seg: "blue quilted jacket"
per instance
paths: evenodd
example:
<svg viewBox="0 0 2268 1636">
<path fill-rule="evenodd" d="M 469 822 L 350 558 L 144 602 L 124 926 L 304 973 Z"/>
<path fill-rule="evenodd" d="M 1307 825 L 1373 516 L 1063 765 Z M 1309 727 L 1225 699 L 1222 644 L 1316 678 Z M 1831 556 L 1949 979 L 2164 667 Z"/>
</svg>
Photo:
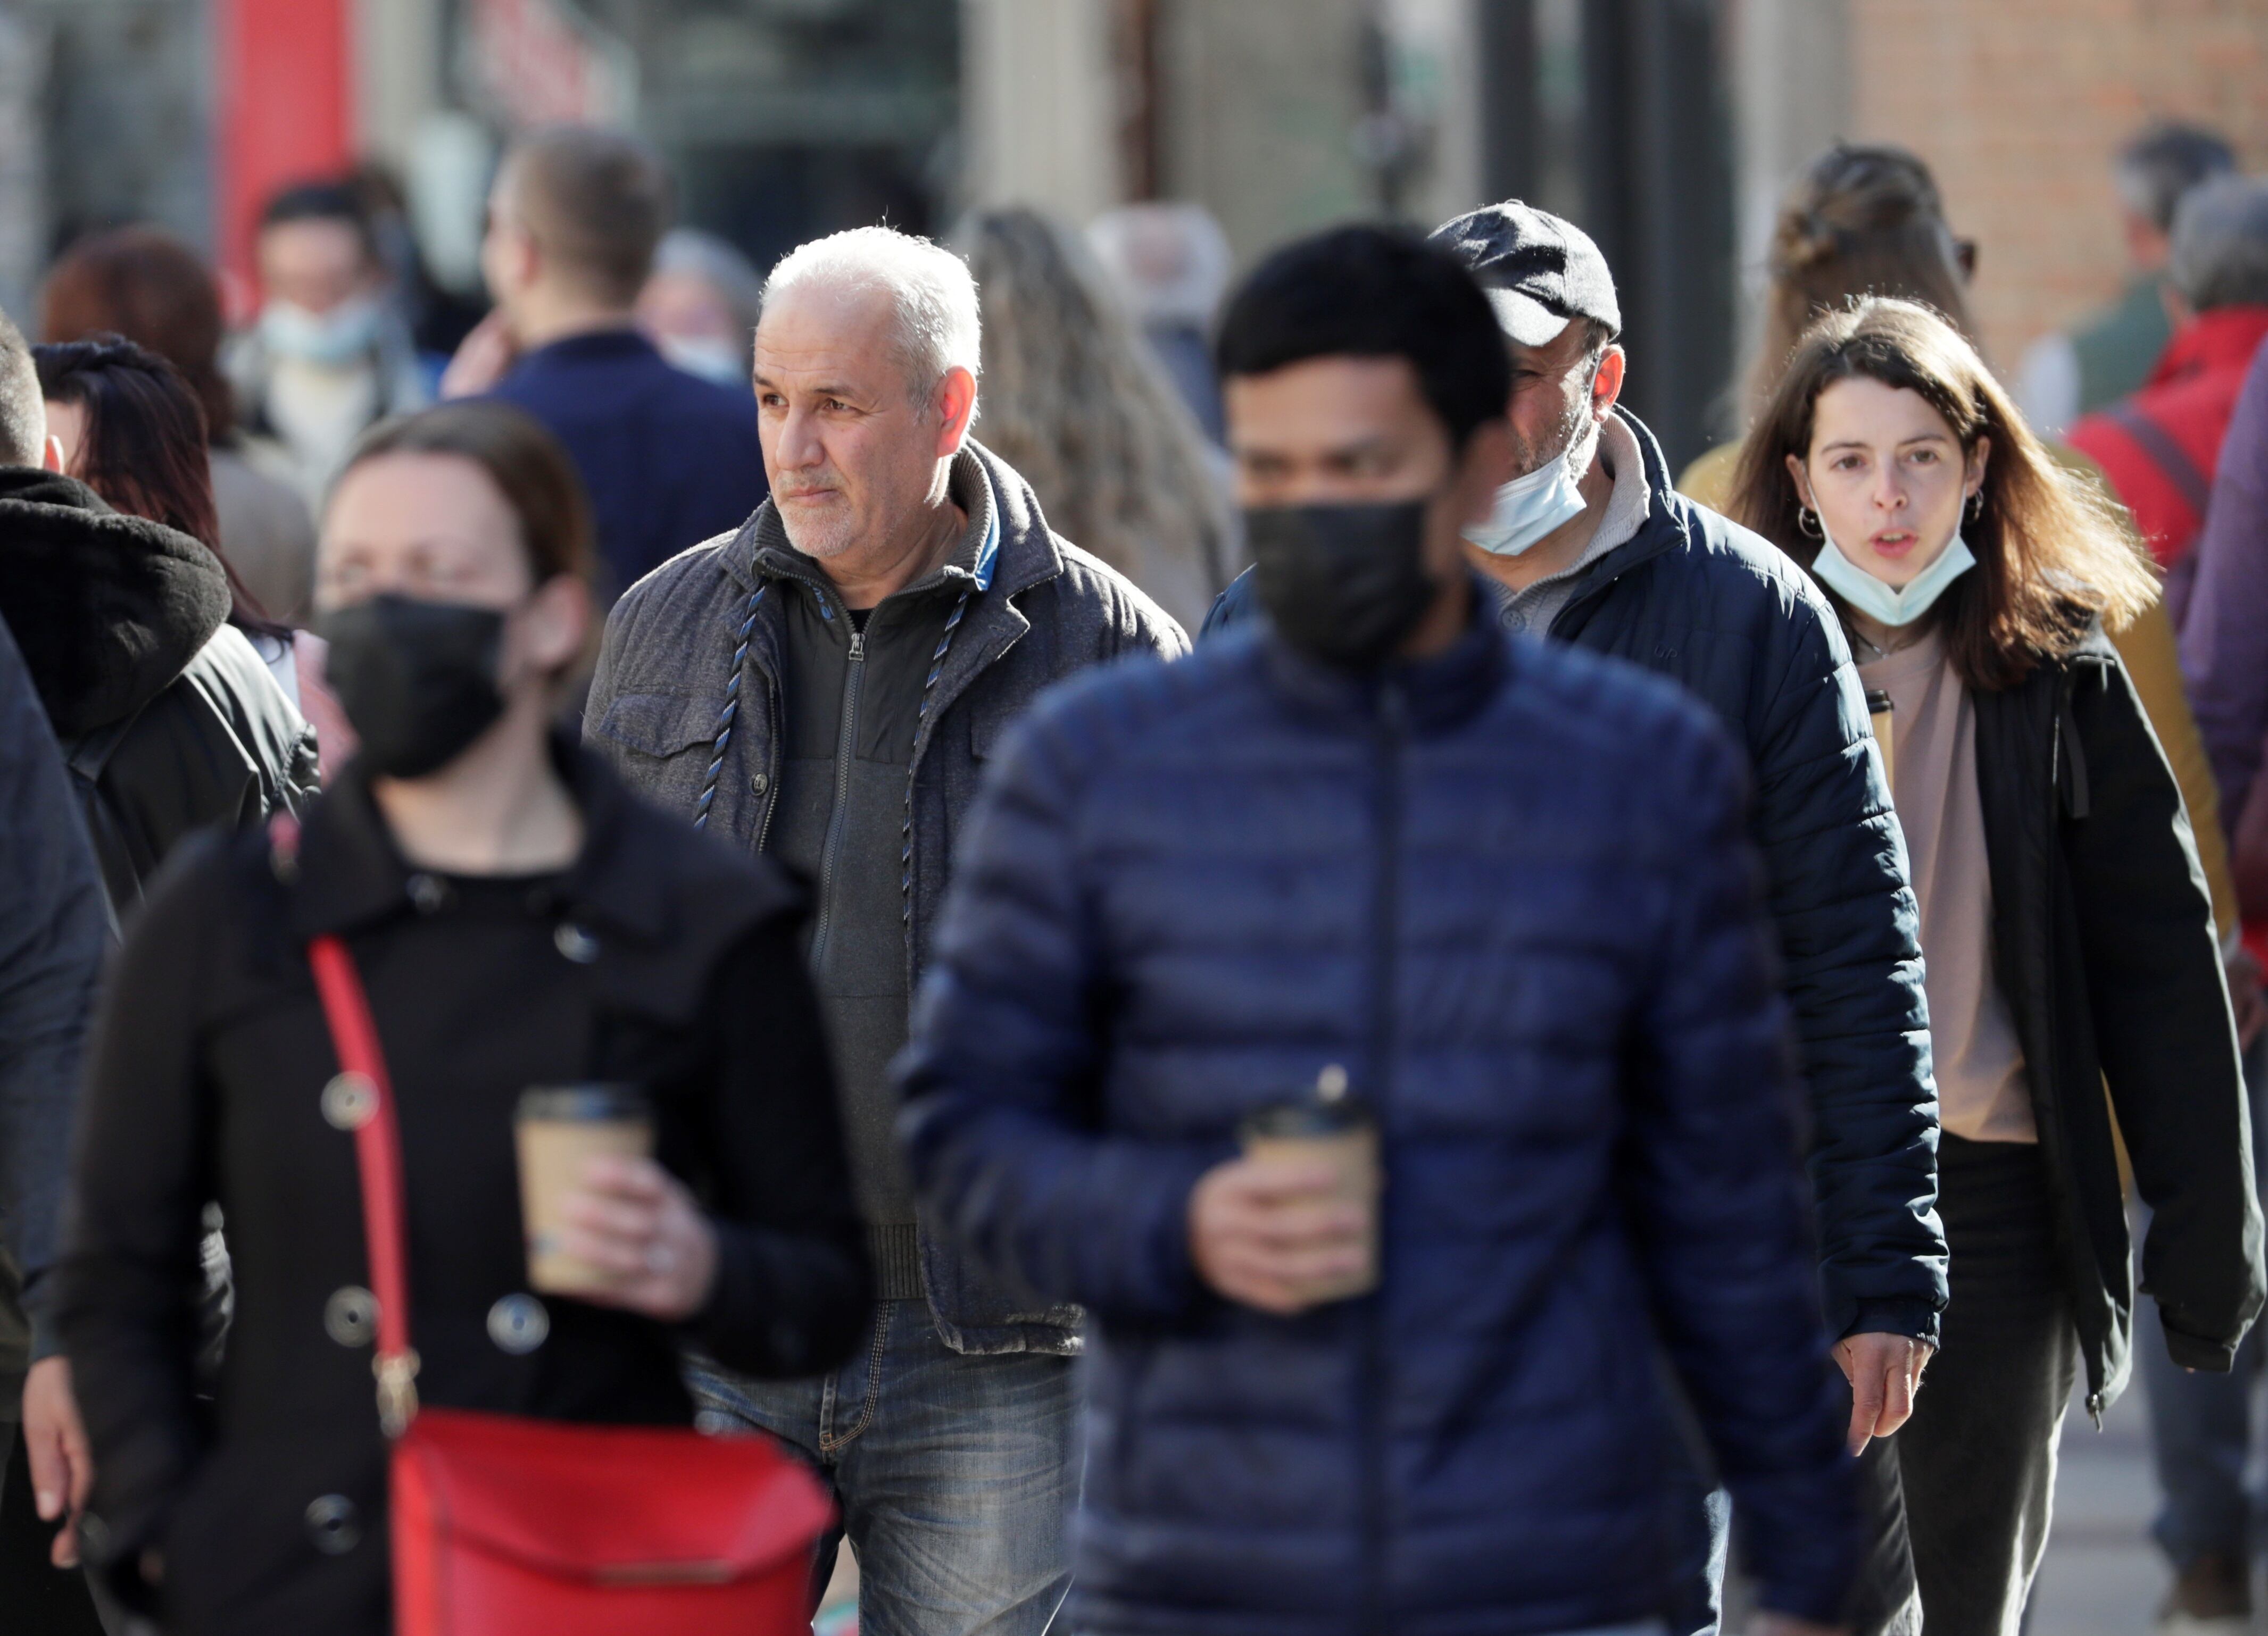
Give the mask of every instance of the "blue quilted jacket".
<svg viewBox="0 0 2268 1636">
<path fill-rule="evenodd" d="M 1659 1613 L 1674 1593 L 1663 1354 L 1683 1381 L 1741 1508 L 1766 1603 L 1820 1620 L 1836 1614 L 1853 1558 L 1854 1508 L 1815 1288 L 1793 1067 L 1747 839 L 1740 757 L 1704 711 L 1632 668 L 1476 625 L 1448 655 L 1367 684 L 1307 663 L 1261 630 L 1226 637 L 1177 664 L 1124 664 L 1052 691 L 1012 734 L 975 810 L 902 1067 L 909 1156 L 927 1207 L 983 1260 L 1039 1292 L 1086 1304 L 1094 1321 L 1084 1510 L 1077 1534 L 1073 1626 L 1104 1632 L 1528 1632 L 1612 1625 Z M 1193 1274 L 1184 1220 L 1196 1179 L 1233 1152 L 1239 1119 L 1343 1063 L 1383 1129 L 1382 1293 L 1283 1320 L 1211 1296 Z"/>
<path fill-rule="evenodd" d="M 1934 1339 L 1947 1296 L 1945 1243 L 1935 1211 L 1938 1117 L 1913 896 L 1903 843 L 1868 725 L 1862 691 L 1837 617 L 1807 575 L 1767 540 L 1675 493 L 1652 433 L 1624 414 L 1644 454 L 1651 505 L 1638 533 L 1583 569 L 1549 632 L 1550 638 L 1617 657 L 1669 678 L 1712 708 L 1746 752 L 1756 784 L 1750 833 L 1761 855 L 1811 1109 L 1822 1299 L 1831 1334 L 1887 1332 Z M 1204 627 L 1207 635 L 1260 616 L 1248 573 L 1223 592 Z"/>
</svg>

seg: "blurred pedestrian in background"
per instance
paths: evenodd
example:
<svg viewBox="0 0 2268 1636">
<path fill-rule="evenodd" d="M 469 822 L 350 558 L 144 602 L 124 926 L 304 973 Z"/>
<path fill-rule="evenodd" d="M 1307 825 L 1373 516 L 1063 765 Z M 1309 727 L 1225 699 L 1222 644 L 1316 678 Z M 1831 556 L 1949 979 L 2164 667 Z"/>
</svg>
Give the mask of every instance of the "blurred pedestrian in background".
<svg viewBox="0 0 2268 1636">
<path fill-rule="evenodd" d="M 2060 437 L 2082 415 L 2103 409 L 2144 385 L 2174 332 L 2166 300 L 2173 224 L 2179 203 L 2192 187 L 2236 169 L 2235 153 L 2222 136 L 2201 127 L 2167 121 L 2144 130 L 2120 150 L 2113 169 L 2129 271 L 2127 288 L 2115 304 L 2034 343 L 2022 358 L 2016 378 L 2016 396 L 2029 420 L 2042 437 Z"/>
<path fill-rule="evenodd" d="M 443 380 L 445 395 L 488 392 L 534 415 L 565 447 L 590 497 L 600 561 L 601 600 L 609 600 L 673 554 L 745 522 L 766 494 L 752 396 L 674 369 L 637 326 L 635 307 L 673 212 L 671 181 L 659 157 L 637 138 L 617 132 L 562 126 L 523 136 L 506 155 L 492 191 L 482 264 L 497 310 L 467 339 Z"/>
<path fill-rule="evenodd" d="M 2186 1368 L 2223 1371 L 2262 1299 L 2261 1234 L 2238 1053 L 2214 928 L 2178 789 L 2102 624 L 2136 613 L 2154 589 L 2146 563 L 2099 495 L 2057 467 L 1970 345 L 1945 319 L 1914 303 L 1872 297 L 1822 319 L 1804 339 L 1741 458 L 1736 511 L 1807 567 L 1834 598 L 1862 659 L 1861 677 L 1892 700 L 1894 784 L 1917 884 L 1940 1108 L 1940 1197 L 1952 1269 L 1942 1353 L 1896 1445 L 1926 1630 L 1941 1636 L 2014 1636 L 2049 1530 L 2058 1434 L 2079 1372 L 2096 1419 L 2126 1383 L 2134 1288 L 2112 1116 L 2153 1216 L 2142 1259 L 2172 1360 Z"/>
<path fill-rule="evenodd" d="M 1609 268 L 1588 237 L 1562 219 L 1513 201 L 1460 216 L 1435 234 L 1478 275 L 1498 314 L 1514 359 L 1510 410 L 1521 474 L 1502 490 L 1489 521 L 1467 531 L 1467 555 L 1502 623 L 1630 659 L 1675 680 L 1712 707 L 1749 757 L 1759 787 L 1752 837 L 1763 855 L 1810 1098 L 1827 1323 L 1853 1391 L 1848 1421 L 1854 1447 L 1897 1429 L 1935 1339 L 1944 1295 L 1943 1240 L 1933 1210 L 1934 1101 L 1911 902 L 1886 784 L 1865 752 L 1865 701 L 1830 607 L 1770 545 L 1672 492 L 1658 445 L 1616 400 L 1624 376 L 1619 306 Z M 1874 1447 L 1864 1456 L 1876 1549 L 1852 1615 L 1856 1630 L 1901 1629 L 1914 1598 L 1888 1451 Z M 1690 1486 L 1689 1600 L 1676 1616 L 1677 1636 L 1715 1626 L 1729 1515 L 1689 1462 L 1675 1461 Z M 1251 608 L 1257 574 L 1247 574 L 1224 599 L 1217 620 Z"/>
<path fill-rule="evenodd" d="M 2268 341 L 2256 354 L 2224 439 L 2205 524 L 2193 551 L 2197 571 L 2181 644 L 2202 731 L 2218 780 L 2249 958 L 2268 957 L 2268 789 L 2257 776 L 2268 722 Z M 2261 1419 L 2254 1405 L 2259 1375 L 2268 1361 L 2268 1337 L 2257 1324 L 2244 1339 L 2231 1375 L 2198 1375 L 2176 1368 L 2149 1346 L 2146 1314 L 2142 1346 L 2161 1506 L 2152 1531 L 2176 1572 L 2159 1625 L 2162 1636 L 2243 1636 L 2252 1623 L 2254 1564 L 2268 1515 L 2248 1471 Z M 2268 1179 L 2268 1046 L 2248 1038 L 2247 1079 L 2252 1091 L 2256 1180 Z"/>
<path fill-rule="evenodd" d="M 1824 1356 L 1797 1136 L 1798 1092 L 1749 840 L 1741 756 L 1705 708 L 1632 667 L 1557 645 L 1508 642 L 1458 537 L 1486 522 L 1520 451 L 1519 393 L 1489 301 L 1450 253 L 1390 231 L 1351 227 L 1279 250 L 1229 304 L 1219 345 L 1263 627 L 1218 638 L 1177 665 L 1123 665 L 1055 691 L 1003 746 L 974 815 L 902 1075 L 912 1164 L 928 1207 L 1004 1274 L 1092 1314 L 1086 1460 L 1073 1627 L 1108 1632 L 1660 1630 L 1687 1595 L 1676 1554 L 1665 1350 L 1739 1496 L 1767 1632 L 1839 1626 L 1858 1546 L 1843 1390 Z M 1362 1160 L 1237 1152 L 1239 1137 L 1353 1133 Z"/>
<path fill-rule="evenodd" d="M 2168 282 L 2169 309 L 2176 314 L 2175 334 L 2139 391 L 2072 427 L 2070 442 L 2101 465 L 2117 497 L 2130 510 L 2144 541 L 2166 575 L 2166 602 L 2176 629 L 2182 625 L 2196 568 L 2191 549 L 2203 524 L 2224 436 L 2252 356 L 2268 332 L 2268 182 L 2231 176 L 2205 183 L 2186 194 L 2175 217 Z"/>
<path fill-rule="evenodd" d="M 1763 330 L 1747 382 L 1750 422 L 1772 398 L 1799 339 L 1818 319 L 1870 295 L 1911 299 L 1931 308 L 1975 341 L 1967 290 L 1977 258 L 1975 243 L 1957 237 L 1948 222 L 1934 177 L 1918 158 L 1896 147 L 1837 144 L 1814 160 L 1784 206 L 1774 233 Z M 2179 783 L 2222 936 L 2229 942 L 2228 983 L 2248 1038 L 2268 1019 L 2257 964 L 2233 943 L 2240 921 L 2213 774 L 2187 698 L 2171 621 L 2161 596 L 2123 625 L 2114 613 L 2106 627 Z M 1698 457 L 1679 478 L 1679 489 L 1715 511 L 1730 512 L 1734 503 L 1734 478 L 1744 444 L 1735 440 Z M 2044 445 L 2058 466 L 2100 490 L 2105 481 L 2091 459 L 2064 444 Z"/>
<path fill-rule="evenodd" d="M 81 343 L 47 350 L 57 413 L 49 418 L 41 370 L 11 326 L 0 333 L 0 395 L 28 394 L 31 407 L 4 423 L 37 431 L 37 441 L 0 451 L 0 611 L 14 633 L 70 768 L 114 912 L 122 920 L 140 903 L 144 886 L 179 840 L 205 825 L 255 825 L 276 811 L 296 810 L 318 786 L 316 737 L 232 616 L 241 616 L 224 564 L 190 529 L 211 530 L 212 514 L 196 401 L 170 364 L 125 342 Z M 122 504 L 106 503 L 97 481 Z"/>
<path fill-rule="evenodd" d="M 692 1418 L 675 1354 L 681 1335 L 752 1374 L 802 1376 L 838 1361 L 855 1337 L 869 1288 L 817 1016 L 794 942 L 797 896 L 772 866 L 733 860 L 641 803 L 552 724 L 591 634 L 588 517 L 563 452 L 529 419 L 497 405 L 455 405 L 387 427 L 360 446 L 327 511 L 317 594 L 342 693 L 364 747 L 292 847 L 265 833 L 202 837 L 130 932 L 99 1021 L 60 1314 L 99 1464 L 89 1539 L 111 1585 L 181 1632 L 389 1631 L 385 1458 L 368 1359 L 374 1323 L 352 1125 L 301 946 L 313 935 L 342 935 L 362 972 L 397 1097 L 421 1401 L 549 1420 L 667 1425 Z M 577 1185 L 566 1247 L 622 1280 L 583 1299 L 530 1295 L 512 1121 L 524 1087 L 635 1084 L 652 1104 L 658 1157 L 593 1164 Z M 226 1208 L 239 1281 L 234 1327 L 210 1420 L 192 1411 L 183 1306 L 202 1203 Z"/>
<path fill-rule="evenodd" d="M 431 398 L 409 331 L 388 304 L 388 278 L 370 225 L 354 193 L 343 185 L 322 181 L 289 187 L 271 200 L 262 216 L 255 256 L 263 303 L 256 326 L 233 341 L 225 357 L 245 426 L 278 441 L 291 456 L 300 495 L 311 509 L 319 508 L 328 483 L 361 432 L 379 420 L 417 407 Z"/>
<path fill-rule="evenodd" d="M 634 787 L 742 850 L 769 853 L 817 885 L 806 949 L 841 1071 L 853 1179 L 870 1236 L 880 1296 L 858 1359 L 834 1376 L 781 1385 L 749 1381 L 721 1356 L 696 1371 L 696 1385 L 711 1425 L 763 1428 L 803 1449 L 832 1480 L 860 1569 L 861 1619 L 903 1636 L 1040 1636 L 1057 1610 L 1067 1576 L 1066 1515 L 1078 1493 L 1070 1354 L 1078 1348 L 1078 1310 L 992 1279 L 953 1240 L 922 1232 L 895 1130 L 899 1105 L 887 1066 L 906 1038 L 909 994 L 926 960 L 954 844 L 983 767 L 1009 723 L 1050 682 L 1128 653 L 1181 654 L 1182 631 L 1131 583 L 1053 533 L 1029 485 L 971 437 L 981 348 L 978 292 L 963 261 L 925 240 L 870 226 L 803 245 L 772 270 L 755 345 L 755 394 L 773 495 L 743 529 L 681 554 L 627 595 L 613 612 L 586 710 L 586 733 Z"/>
<path fill-rule="evenodd" d="M 109 925 L 99 873 L 77 817 L 74 793 L 29 673 L 5 622 L 0 621 L 0 1218 L 7 1228 L 0 1258 L 0 1493 L 7 1494 L 7 1566 L 0 1569 L 0 1596 L 16 1629 L 71 1629 L 61 1603 L 68 1596 L 85 1618 L 84 1587 L 40 1574 L 32 1553 L 17 1546 L 17 1497 L 30 1496 L 37 1515 L 52 1525 L 75 1515 L 86 1500 L 92 1465 L 48 1304 L 61 1246 L 64 1188 L 82 1047 Z M 37 429 L 21 423 L 34 406 L 17 394 L 0 399 L 0 426 L 11 438 L 29 438 Z M 49 1547 L 57 1567 L 76 1562 L 77 1534 L 66 1528 Z"/>
<path fill-rule="evenodd" d="M 1037 212 L 1018 209 L 978 213 L 956 235 L 978 285 L 983 325 L 983 433 L 986 444 L 1030 482 L 1053 526 L 1137 583 L 1188 629 L 1198 626 L 1233 573 L 1227 497 L 1201 429 L 1082 245 Z"/>
<path fill-rule="evenodd" d="M 1212 361 L 1211 332 L 1214 318 L 1230 276 L 1232 260 L 1226 237 L 1211 214 L 1197 203 L 1152 201 L 1117 207 L 1099 216 L 1087 230 L 1088 243 L 1142 326 L 1146 339 L 1205 434 L 1218 446 L 1225 436 L 1219 388 Z"/>
<path fill-rule="evenodd" d="M 302 627 L 311 619 L 314 532 L 308 504 L 289 483 L 290 459 L 273 441 L 248 437 L 239 424 L 232 390 L 218 364 L 224 329 L 218 288 L 210 269 L 191 246 L 158 228 L 130 225 L 81 238 L 51 268 L 41 288 L 40 341 L 49 344 L 81 341 L 99 334 L 117 334 L 169 360 L 186 379 L 204 415 L 217 535 L 210 543 L 238 578 L 260 614 L 286 626 Z"/>
<path fill-rule="evenodd" d="M 712 234 L 689 228 L 674 228 L 663 237 L 656 251 L 652 271 L 639 293 L 636 309 L 637 322 L 668 362 L 678 368 L 740 392 L 750 389 L 752 336 L 761 312 L 762 276 L 732 244 Z"/>
</svg>

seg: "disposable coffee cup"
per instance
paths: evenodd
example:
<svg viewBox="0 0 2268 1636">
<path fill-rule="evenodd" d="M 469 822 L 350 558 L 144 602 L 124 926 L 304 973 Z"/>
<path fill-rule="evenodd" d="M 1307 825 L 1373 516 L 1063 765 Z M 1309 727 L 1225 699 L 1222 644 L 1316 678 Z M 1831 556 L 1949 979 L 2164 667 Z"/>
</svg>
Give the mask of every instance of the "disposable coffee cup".
<svg viewBox="0 0 2268 1636">
<path fill-rule="evenodd" d="M 1377 1127 L 1359 1102 L 1349 1094 L 1345 1070 L 1335 1065 L 1324 1070 L 1314 1088 L 1256 1111 L 1242 1122 L 1240 1132 L 1246 1156 L 1262 1162 L 1326 1163 L 1335 1174 L 1334 1195 L 1361 1208 L 1364 1214 L 1365 1251 L 1360 1266 L 1344 1276 L 1314 1280 L 1301 1292 L 1309 1304 L 1322 1304 L 1362 1295 L 1376 1288 L 1379 1280 L 1379 1202 L 1382 1183 Z"/>
<path fill-rule="evenodd" d="M 653 1146 L 652 1118 L 647 1099 L 633 1086 L 589 1083 L 567 1086 L 531 1088 L 522 1093 L 516 1110 L 515 1128 L 529 1286 L 541 1293 L 572 1295 L 610 1289 L 619 1276 L 561 1249 L 566 1199 L 583 1183 L 588 1162 L 600 1157 L 651 1157 Z"/>
<path fill-rule="evenodd" d="M 1893 761 L 1894 704 L 1889 692 L 1879 689 L 1868 689 L 1865 695 L 1870 718 L 1870 723 L 1881 759 L 1886 784 L 1892 784 Z"/>
</svg>

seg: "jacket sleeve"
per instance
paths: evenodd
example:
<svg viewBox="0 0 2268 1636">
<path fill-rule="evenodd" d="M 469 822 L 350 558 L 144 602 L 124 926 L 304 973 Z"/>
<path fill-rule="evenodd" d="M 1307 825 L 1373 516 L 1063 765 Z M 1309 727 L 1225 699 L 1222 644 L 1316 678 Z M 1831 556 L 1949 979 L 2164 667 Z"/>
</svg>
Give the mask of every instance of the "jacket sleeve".
<svg viewBox="0 0 2268 1636">
<path fill-rule="evenodd" d="M 1777 621 L 1787 647 L 1770 698 L 1758 702 L 1749 746 L 1759 789 L 1754 830 L 1763 855 L 1812 1117 L 1811 1170 L 1818 1207 L 1822 1296 L 1830 1335 L 1889 1332 L 1934 1340 L 1947 1295 L 1947 1248 L 1935 1210 L 1938 1118 L 1916 906 L 1904 846 L 1856 673 L 1838 627 L 1818 598 L 1806 596 Z"/>
<path fill-rule="evenodd" d="M 2180 637 L 2182 665 L 2188 679 L 2191 706 L 2218 784 L 2222 825 L 2232 833 L 2261 765 L 2264 740 L 2268 738 L 2268 343 L 2253 361 L 2225 437 L 2206 518 L 2194 549 L 2198 569 Z"/>
<path fill-rule="evenodd" d="M 202 969 L 210 959 L 213 928 L 227 919 L 223 896 L 225 839 L 212 833 L 190 838 L 159 874 L 116 959 L 97 1012 L 73 1180 L 71 1224 L 55 1310 L 94 1456 L 97 1475 L 92 1509 L 103 1523 L 101 1553 L 129 1595 L 136 1582 L 130 1565 L 160 1534 L 166 1514 L 196 1467 L 205 1443 L 193 1396 L 202 1208 L 214 1195 L 214 1108 L 199 1056 Z"/>
<path fill-rule="evenodd" d="M 1734 753 L 1719 741 L 1694 738 L 1661 754 L 1662 840 L 1646 866 L 1657 875 L 1666 906 L 1638 1023 L 1624 1196 L 1664 1342 L 1716 1454 L 1720 1475 L 1735 1499 L 1763 1606 L 1825 1624 L 1839 1624 L 1858 1551 L 1855 1468 L 1842 1446 L 1844 1397 L 1820 1327 L 1807 1180 L 1800 1159 L 1800 1104 L 1782 1002 L 1777 994 Z"/>
<path fill-rule="evenodd" d="M 34 1358 L 53 1351 L 40 1317 L 48 1271 L 55 1258 L 81 1054 L 107 937 L 107 914 L 94 859 L 83 831 L 70 780 L 12 637 L 0 624 L 0 851 L 7 859 L 11 889 L 0 903 L 0 1217 L 7 1223 L 8 1248 L 23 1281 L 25 1306 L 35 1321 Z"/>
<path fill-rule="evenodd" d="M 2209 889 L 2217 929 L 2224 939 L 2239 930 L 2240 917 L 2220 814 L 2213 774 L 2183 688 L 2174 631 L 2163 600 L 2160 598 L 2124 630 L 2110 634 L 2176 780 L 2191 820 L 2191 833 Z"/>
<path fill-rule="evenodd" d="M 1101 1133 L 1095 1104 L 1105 972 L 1082 882 L 1076 831 L 1080 777 L 1074 723 L 1044 701 L 1012 732 L 973 811 L 897 1077 L 908 1105 L 901 1124 L 915 1183 L 928 1213 L 991 1268 L 1046 1296 L 1080 1302 L 1106 1320 L 1163 1320 L 1182 1313 L 1200 1297 L 1186 1238 L 1187 1200 L 1199 1176 L 1223 1155 Z"/>
<path fill-rule="evenodd" d="M 810 1376 L 839 1364 L 852 1351 L 871 1304 L 872 1278 L 840 1126 L 835 1081 L 810 978 L 799 954 L 793 917 L 782 913 L 758 926 L 718 964 L 707 1012 L 715 1022 L 717 1079 L 709 1129 L 712 1218 L 720 1252 L 716 1288 L 692 1331 L 718 1361 L 744 1373 L 778 1379 Z"/>
<path fill-rule="evenodd" d="M 2073 680 L 2072 708 L 2081 752 L 2066 767 L 2074 815 L 2065 833 L 2097 1047 L 2139 1192 L 2154 1211 L 2142 1256 L 2143 1286 L 2157 1299 L 2171 1356 L 2187 1368 L 2228 1370 L 2240 1337 L 2263 1305 L 2262 1219 L 2254 1186 L 2249 1117 L 2241 1062 L 2210 906 L 2177 789 L 2122 666 L 2081 667 Z"/>
</svg>

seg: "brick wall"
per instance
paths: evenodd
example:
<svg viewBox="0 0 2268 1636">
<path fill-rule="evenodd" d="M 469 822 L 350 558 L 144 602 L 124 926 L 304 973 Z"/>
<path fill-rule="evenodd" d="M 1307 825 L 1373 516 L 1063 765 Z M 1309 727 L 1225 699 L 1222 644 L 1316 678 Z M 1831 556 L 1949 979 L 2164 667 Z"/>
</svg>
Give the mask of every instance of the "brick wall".
<svg viewBox="0 0 2268 1636">
<path fill-rule="evenodd" d="M 2109 163 L 2119 143 L 2150 118 L 2177 117 L 2209 122 L 2230 136 L 2248 170 L 2268 172 L 2268 0 L 1848 0 L 1852 136 L 1902 143 L 1920 153 L 1938 173 L 1956 231 L 1981 241 L 1975 302 L 1986 349 L 1999 365 L 2012 368 L 2030 340 L 2116 294 L 2124 278 L 2124 253 Z"/>
</svg>

